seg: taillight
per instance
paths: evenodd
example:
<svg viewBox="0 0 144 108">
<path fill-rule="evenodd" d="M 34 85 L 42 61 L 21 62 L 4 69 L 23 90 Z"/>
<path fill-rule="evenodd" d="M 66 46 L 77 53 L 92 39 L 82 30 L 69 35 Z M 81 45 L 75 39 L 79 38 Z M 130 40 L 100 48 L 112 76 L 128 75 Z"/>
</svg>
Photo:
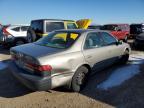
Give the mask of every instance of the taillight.
<svg viewBox="0 0 144 108">
<path fill-rule="evenodd" d="M 36 71 L 42 72 L 46 71 L 50 72 L 52 69 L 53 68 L 49 65 L 39 65 L 30 63 L 26 63 L 26 67 L 30 68 Z"/>
<path fill-rule="evenodd" d="M 7 30 L 7 28 L 3 28 L 3 34 L 6 36 L 11 35 Z"/>
</svg>

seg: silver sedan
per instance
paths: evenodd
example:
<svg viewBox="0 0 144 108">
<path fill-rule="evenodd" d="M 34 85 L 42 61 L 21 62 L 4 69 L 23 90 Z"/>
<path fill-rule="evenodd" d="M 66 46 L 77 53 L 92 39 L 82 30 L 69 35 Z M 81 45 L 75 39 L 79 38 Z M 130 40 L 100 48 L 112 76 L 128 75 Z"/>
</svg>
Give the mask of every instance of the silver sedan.
<svg viewBox="0 0 144 108">
<path fill-rule="evenodd" d="M 60 30 L 52 32 L 47 36 L 42 38 L 36 42 L 23 45 L 14 47 L 10 50 L 12 58 L 12 72 L 15 77 L 23 84 L 31 89 L 36 90 L 46 90 L 55 88 L 61 86 L 66 86 L 70 88 L 74 91 L 79 92 L 85 85 L 89 76 L 90 75 L 101 70 L 102 69 L 111 65 L 117 62 L 124 64 L 128 61 L 129 55 L 131 50 L 129 44 L 125 43 L 119 41 L 114 37 L 106 31 L 94 30 Z"/>
</svg>

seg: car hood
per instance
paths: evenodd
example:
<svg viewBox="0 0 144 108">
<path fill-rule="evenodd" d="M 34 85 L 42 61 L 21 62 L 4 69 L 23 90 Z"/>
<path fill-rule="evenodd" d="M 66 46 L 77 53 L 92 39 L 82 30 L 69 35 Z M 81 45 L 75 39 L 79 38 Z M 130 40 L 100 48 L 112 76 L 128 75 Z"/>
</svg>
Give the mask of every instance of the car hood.
<svg viewBox="0 0 144 108">
<path fill-rule="evenodd" d="M 26 44 L 18 46 L 11 48 L 11 51 L 15 51 L 17 53 L 22 53 L 29 56 L 37 58 L 40 57 L 53 54 L 63 51 L 64 49 L 53 48 L 51 47 L 44 46 L 38 45 L 34 43 L 28 43 L 30 44 Z"/>
</svg>

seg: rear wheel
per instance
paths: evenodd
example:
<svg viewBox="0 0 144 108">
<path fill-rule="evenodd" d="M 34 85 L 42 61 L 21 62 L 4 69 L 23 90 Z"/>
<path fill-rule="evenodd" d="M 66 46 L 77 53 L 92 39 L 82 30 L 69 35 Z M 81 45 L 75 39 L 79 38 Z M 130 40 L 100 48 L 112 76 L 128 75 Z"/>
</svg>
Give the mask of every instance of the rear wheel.
<svg viewBox="0 0 144 108">
<path fill-rule="evenodd" d="M 27 42 L 30 43 L 35 41 L 36 40 L 36 36 L 33 30 L 31 29 L 29 29 L 27 33 Z"/>
<path fill-rule="evenodd" d="M 87 81 L 88 77 L 88 69 L 86 67 L 82 66 L 79 68 L 78 69 L 75 73 L 72 79 L 72 83 L 71 87 L 73 91 L 78 92 L 83 89 Z"/>
</svg>

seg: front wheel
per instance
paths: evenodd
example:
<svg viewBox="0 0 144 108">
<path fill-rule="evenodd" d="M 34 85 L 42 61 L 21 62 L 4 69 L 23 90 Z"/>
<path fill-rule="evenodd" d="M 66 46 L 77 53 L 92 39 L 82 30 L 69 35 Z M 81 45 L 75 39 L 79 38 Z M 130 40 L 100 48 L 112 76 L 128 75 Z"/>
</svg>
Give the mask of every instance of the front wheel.
<svg viewBox="0 0 144 108">
<path fill-rule="evenodd" d="M 75 73 L 72 79 L 72 83 L 71 87 L 74 92 L 78 92 L 82 90 L 84 87 L 87 81 L 88 75 L 88 69 L 86 67 L 82 66 L 79 68 L 78 69 Z"/>
<path fill-rule="evenodd" d="M 125 54 L 121 57 L 120 62 L 120 64 L 126 64 L 129 58 L 129 51 L 127 50 L 123 53 Z"/>
<path fill-rule="evenodd" d="M 29 43 L 33 42 L 33 41 L 31 33 L 27 33 L 27 42 Z"/>
<path fill-rule="evenodd" d="M 33 31 L 30 27 L 27 32 L 27 42 L 30 43 L 36 41 L 36 35 L 34 31 L 34 29 Z"/>
</svg>

